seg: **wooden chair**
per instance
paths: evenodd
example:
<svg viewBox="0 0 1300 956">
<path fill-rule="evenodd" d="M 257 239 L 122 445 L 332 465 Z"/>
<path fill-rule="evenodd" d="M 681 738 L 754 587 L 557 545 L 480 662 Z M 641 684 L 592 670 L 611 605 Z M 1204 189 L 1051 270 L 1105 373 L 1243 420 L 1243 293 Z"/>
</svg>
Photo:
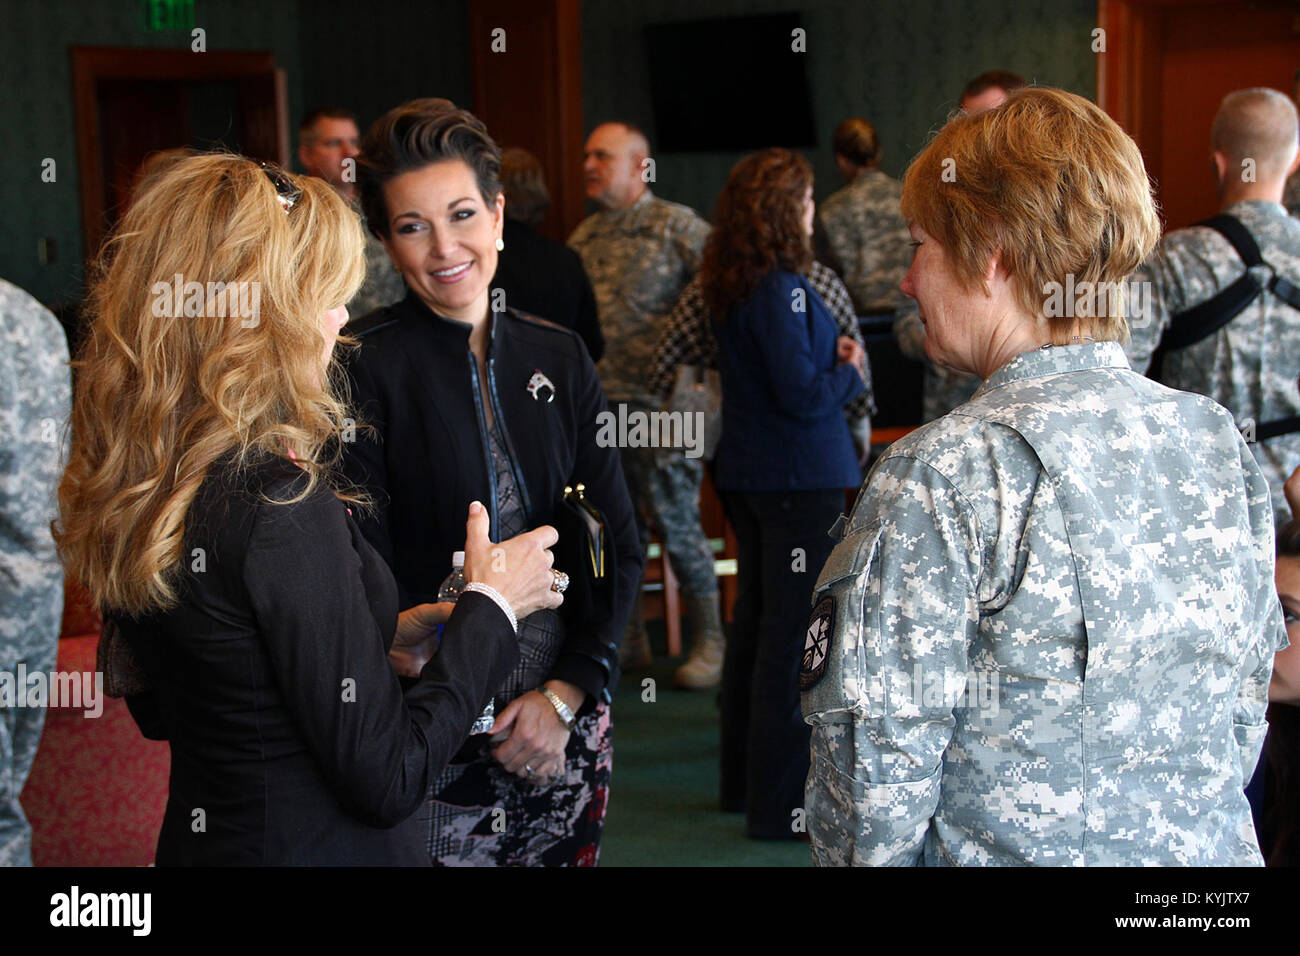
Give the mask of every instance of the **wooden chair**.
<svg viewBox="0 0 1300 956">
<path fill-rule="evenodd" d="M 683 652 L 680 587 L 658 535 L 652 536 L 644 580 L 643 612 L 647 620 L 664 620 L 669 656 L 680 656 Z M 706 470 L 701 489 L 700 506 L 702 527 L 714 550 L 724 622 L 731 620 L 736 591 L 736 544 L 733 532 L 726 520 L 722 504 Z"/>
</svg>

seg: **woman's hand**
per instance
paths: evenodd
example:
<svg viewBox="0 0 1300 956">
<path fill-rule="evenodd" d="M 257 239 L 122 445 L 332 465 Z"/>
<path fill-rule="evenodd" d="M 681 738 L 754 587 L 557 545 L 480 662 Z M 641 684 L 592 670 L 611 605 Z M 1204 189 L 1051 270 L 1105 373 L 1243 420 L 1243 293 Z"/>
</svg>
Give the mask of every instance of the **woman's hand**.
<svg viewBox="0 0 1300 956">
<path fill-rule="evenodd" d="M 840 336 L 837 340 L 837 364 L 850 364 L 862 375 L 863 365 L 866 355 L 865 350 L 861 343 L 848 336 Z"/>
<path fill-rule="evenodd" d="M 562 602 L 563 596 L 552 588 L 555 577 L 551 570 L 554 558 L 549 548 L 558 541 L 558 533 L 551 526 L 543 526 L 495 545 L 488 537 L 490 521 L 487 511 L 478 501 L 470 504 L 466 538 L 464 574 L 467 582 L 480 582 L 497 590 L 511 606 L 517 618 L 521 619 L 540 609 L 558 607 Z"/>
<path fill-rule="evenodd" d="M 515 699 L 497 717 L 491 732 L 494 736 L 509 731 L 509 736 L 492 753 L 508 772 L 541 784 L 563 773 L 565 766 L 565 751 L 570 734 L 548 698 L 539 691 L 532 691 Z M 585 698 L 585 692 L 570 683 L 551 680 L 546 685 L 576 712 Z"/>
<path fill-rule="evenodd" d="M 397 674 L 404 677 L 418 677 L 424 666 L 435 654 L 438 626 L 446 622 L 455 606 L 450 601 L 435 604 L 425 603 L 403 611 L 399 614 L 394 640 L 389 653 L 390 663 Z"/>
</svg>

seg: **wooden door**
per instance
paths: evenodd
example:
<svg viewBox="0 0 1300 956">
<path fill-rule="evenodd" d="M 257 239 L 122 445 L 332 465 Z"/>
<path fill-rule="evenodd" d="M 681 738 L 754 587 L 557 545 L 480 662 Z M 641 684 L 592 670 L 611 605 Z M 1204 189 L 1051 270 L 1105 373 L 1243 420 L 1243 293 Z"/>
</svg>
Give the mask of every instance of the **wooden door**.
<svg viewBox="0 0 1300 956">
<path fill-rule="evenodd" d="M 199 55 L 180 50 L 149 50 L 74 46 L 71 52 L 85 258 L 92 258 L 122 212 L 140 162 L 156 150 L 186 146 L 203 149 L 218 147 L 283 164 L 288 162 L 287 104 L 283 73 L 275 68 L 273 54 L 211 51 Z"/>
<path fill-rule="evenodd" d="M 1289 0 L 1239 0 L 1235 2 L 1147 0 L 1100 0 L 1098 25 L 1105 30 L 1106 52 L 1098 54 L 1098 93 L 1100 105 L 1133 136 L 1155 181 L 1167 230 L 1178 229 L 1213 215 L 1218 207 L 1210 155 L 1210 125 L 1223 97 L 1232 91 L 1257 86 L 1273 87 L 1292 96 L 1300 63 L 1300 6 Z"/>
</svg>

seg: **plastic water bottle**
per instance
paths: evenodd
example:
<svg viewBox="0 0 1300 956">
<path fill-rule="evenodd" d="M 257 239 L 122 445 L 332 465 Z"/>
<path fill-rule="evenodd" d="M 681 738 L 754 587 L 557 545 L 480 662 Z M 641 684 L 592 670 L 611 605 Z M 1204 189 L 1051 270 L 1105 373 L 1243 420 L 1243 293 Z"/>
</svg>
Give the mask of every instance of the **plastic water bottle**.
<svg viewBox="0 0 1300 956">
<path fill-rule="evenodd" d="M 463 571 L 465 556 L 464 551 L 455 551 L 452 558 L 452 570 L 440 586 L 437 597 L 438 602 L 446 602 L 455 603 L 467 584 Z"/>
<path fill-rule="evenodd" d="M 465 588 L 467 583 L 464 574 L 465 555 L 463 551 L 455 551 L 452 560 L 452 571 L 442 583 L 438 592 L 437 601 L 455 603 Z M 489 732 L 495 721 L 495 703 L 490 698 L 484 710 L 475 721 L 470 730 L 470 735 Z"/>
</svg>

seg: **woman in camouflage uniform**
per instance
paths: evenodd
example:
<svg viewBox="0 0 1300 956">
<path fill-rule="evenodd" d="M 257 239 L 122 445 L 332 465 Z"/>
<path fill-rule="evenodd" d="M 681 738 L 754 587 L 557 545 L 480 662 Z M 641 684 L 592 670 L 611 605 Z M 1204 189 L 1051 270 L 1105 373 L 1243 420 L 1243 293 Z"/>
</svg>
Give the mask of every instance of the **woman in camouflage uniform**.
<svg viewBox="0 0 1300 956">
<path fill-rule="evenodd" d="M 908 169 L 902 202 L 917 252 L 901 288 L 918 301 L 930 358 L 986 379 L 970 403 L 895 443 L 874 468 L 819 579 L 800 672 L 804 714 L 814 727 L 807 804 L 816 859 L 822 864 L 1260 864 L 1243 788 L 1259 757 L 1273 653 L 1287 642 L 1273 583 L 1273 523 L 1266 483 L 1228 413 L 1206 398 L 1165 388 L 1131 371 L 1120 346 L 1127 334 L 1121 294 L 1060 303 L 1061 285 L 1096 291 L 1122 282 L 1152 250 L 1160 230 L 1140 154 L 1131 140 L 1094 104 L 1061 90 L 1018 90 L 997 110 L 954 118 Z"/>
</svg>

